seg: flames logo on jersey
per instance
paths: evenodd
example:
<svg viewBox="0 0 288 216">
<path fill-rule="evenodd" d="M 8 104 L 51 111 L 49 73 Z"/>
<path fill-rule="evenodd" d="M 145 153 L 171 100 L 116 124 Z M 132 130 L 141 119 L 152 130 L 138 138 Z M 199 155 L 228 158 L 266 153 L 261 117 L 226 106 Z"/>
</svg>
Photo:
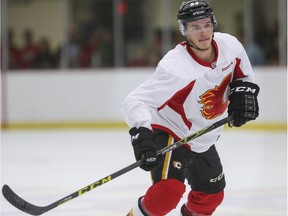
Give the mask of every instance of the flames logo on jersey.
<svg viewBox="0 0 288 216">
<path fill-rule="evenodd" d="M 201 108 L 201 112 L 203 117 L 208 120 L 216 118 L 218 116 L 222 115 L 225 111 L 228 105 L 228 100 L 224 98 L 225 91 L 231 80 L 232 75 L 231 73 L 225 77 L 222 81 L 218 87 L 216 84 L 215 88 L 207 90 L 205 93 L 200 96 L 200 101 L 197 102 L 204 105 Z"/>
</svg>

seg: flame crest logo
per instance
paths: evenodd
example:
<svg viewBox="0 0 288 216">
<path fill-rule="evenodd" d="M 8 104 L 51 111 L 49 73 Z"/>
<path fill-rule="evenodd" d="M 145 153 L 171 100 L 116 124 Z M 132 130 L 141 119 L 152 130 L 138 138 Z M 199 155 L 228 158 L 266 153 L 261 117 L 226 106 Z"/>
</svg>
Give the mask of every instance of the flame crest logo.
<svg viewBox="0 0 288 216">
<path fill-rule="evenodd" d="M 216 118 L 216 117 L 221 115 L 226 111 L 228 104 L 228 100 L 224 98 L 225 91 L 229 84 L 232 76 L 232 73 L 231 73 L 225 77 L 222 81 L 218 87 L 216 84 L 215 88 L 207 90 L 206 92 L 199 97 L 201 101 L 198 101 L 199 104 L 203 104 L 202 108 L 201 106 L 201 111 L 202 115 L 205 119 L 210 120 Z"/>
</svg>

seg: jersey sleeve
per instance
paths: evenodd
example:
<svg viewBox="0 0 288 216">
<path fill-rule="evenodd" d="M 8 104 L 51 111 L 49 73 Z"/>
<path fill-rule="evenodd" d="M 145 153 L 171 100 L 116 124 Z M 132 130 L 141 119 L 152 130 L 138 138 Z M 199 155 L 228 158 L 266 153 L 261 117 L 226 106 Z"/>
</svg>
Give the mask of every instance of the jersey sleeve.
<svg viewBox="0 0 288 216">
<path fill-rule="evenodd" d="M 121 109 L 123 116 L 129 127 L 146 127 L 151 129 L 152 112 L 157 112 L 157 108 L 163 104 L 174 92 L 177 84 L 176 84 L 171 71 L 170 72 L 166 66 L 164 70 L 164 65 L 160 62 L 156 69 L 156 71 L 150 76 L 140 85 L 126 97 L 122 103 Z"/>
<path fill-rule="evenodd" d="M 231 59 L 235 60 L 235 66 L 233 76 L 233 80 L 242 79 L 240 80 L 253 82 L 254 78 L 254 75 L 252 67 L 249 59 L 244 47 L 243 46 L 239 40 L 235 37 L 229 34 L 225 33 L 215 32 L 215 37 L 214 37 L 216 41 L 219 46 L 220 51 L 224 59 Z"/>
<path fill-rule="evenodd" d="M 236 52 L 236 65 L 235 67 L 233 80 L 240 79 L 244 81 L 248 81 L 253 82 L 254 80 L 254 75 L 252 67 L 250 61 L 246 52 L 242 44 L 235 38 L 235 44 L 237 48 Z"/>
</svg>

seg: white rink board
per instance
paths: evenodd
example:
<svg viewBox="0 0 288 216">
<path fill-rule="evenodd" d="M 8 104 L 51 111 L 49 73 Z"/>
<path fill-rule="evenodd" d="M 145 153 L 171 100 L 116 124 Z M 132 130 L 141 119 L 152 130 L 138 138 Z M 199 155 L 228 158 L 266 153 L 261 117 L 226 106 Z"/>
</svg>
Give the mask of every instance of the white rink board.
<svg viewBox="0 0 288 216">
<path fill-rule="evenodd" d="M 5 96 L 6 103 L 2 104 L 6 107 L 7 113 L 1 118 L 7 120 L 7 123 L 26 123 L 81 122 L 97 122 L 101 121 L 116 122 L 124 122 L 120 110 L 121 103 L 127 94 L 135 88 L 148 76 L 153 72 L 154 68 L 146 69 L 138 69 L 124 68 L 114 70 L 110 69 L 63 71 L 16 71 L 8 73 L 6 78 L 4 77 L 6 85 Z M 287 118 L 287 69 L 275 67 L 262 67 L 260 68 L 255 68 L 255 79 L 261 88 L 259 96 L 260 114 L 257 122 L 285 123 Z"/>
</svg>

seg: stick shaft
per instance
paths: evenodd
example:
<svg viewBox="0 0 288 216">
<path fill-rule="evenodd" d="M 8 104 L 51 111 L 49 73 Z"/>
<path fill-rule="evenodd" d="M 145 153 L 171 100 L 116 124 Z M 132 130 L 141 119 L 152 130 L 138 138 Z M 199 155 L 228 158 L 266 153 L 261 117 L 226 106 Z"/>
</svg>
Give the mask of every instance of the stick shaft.
<svg viewBox="0 0 288 216">
<path fill-rule="evenodd" d="M 140 160 L 134 163 L 115 172 L 83 188 L 82 188 L 59 200 L 46 206 L 40 207 L 42 206 L 36 206 L 27 202 L 16 194 L 8 185 L 3 185 L 2 192 L 4 196 L 12 205 L 21 210 L 29 214 L 34 215 L 40 215 L 57 207 L 66 203 L 71 200 L 84 194 L 89 191 L 109 182 L 114 179 L 142 165 L 144 161 Z M 157 151 L 157 155 L 164 155 L 168 152 L 172 151 L 177 148 L 184 145 L 191 140 L 192 140 L 209 132 L 210 131 L 222 126 L 232 120 L 232 116 L 229 116 L 217 122 L 200 130 L 176 142 L 171 145 L 161 149 Z"/>
</svg>

